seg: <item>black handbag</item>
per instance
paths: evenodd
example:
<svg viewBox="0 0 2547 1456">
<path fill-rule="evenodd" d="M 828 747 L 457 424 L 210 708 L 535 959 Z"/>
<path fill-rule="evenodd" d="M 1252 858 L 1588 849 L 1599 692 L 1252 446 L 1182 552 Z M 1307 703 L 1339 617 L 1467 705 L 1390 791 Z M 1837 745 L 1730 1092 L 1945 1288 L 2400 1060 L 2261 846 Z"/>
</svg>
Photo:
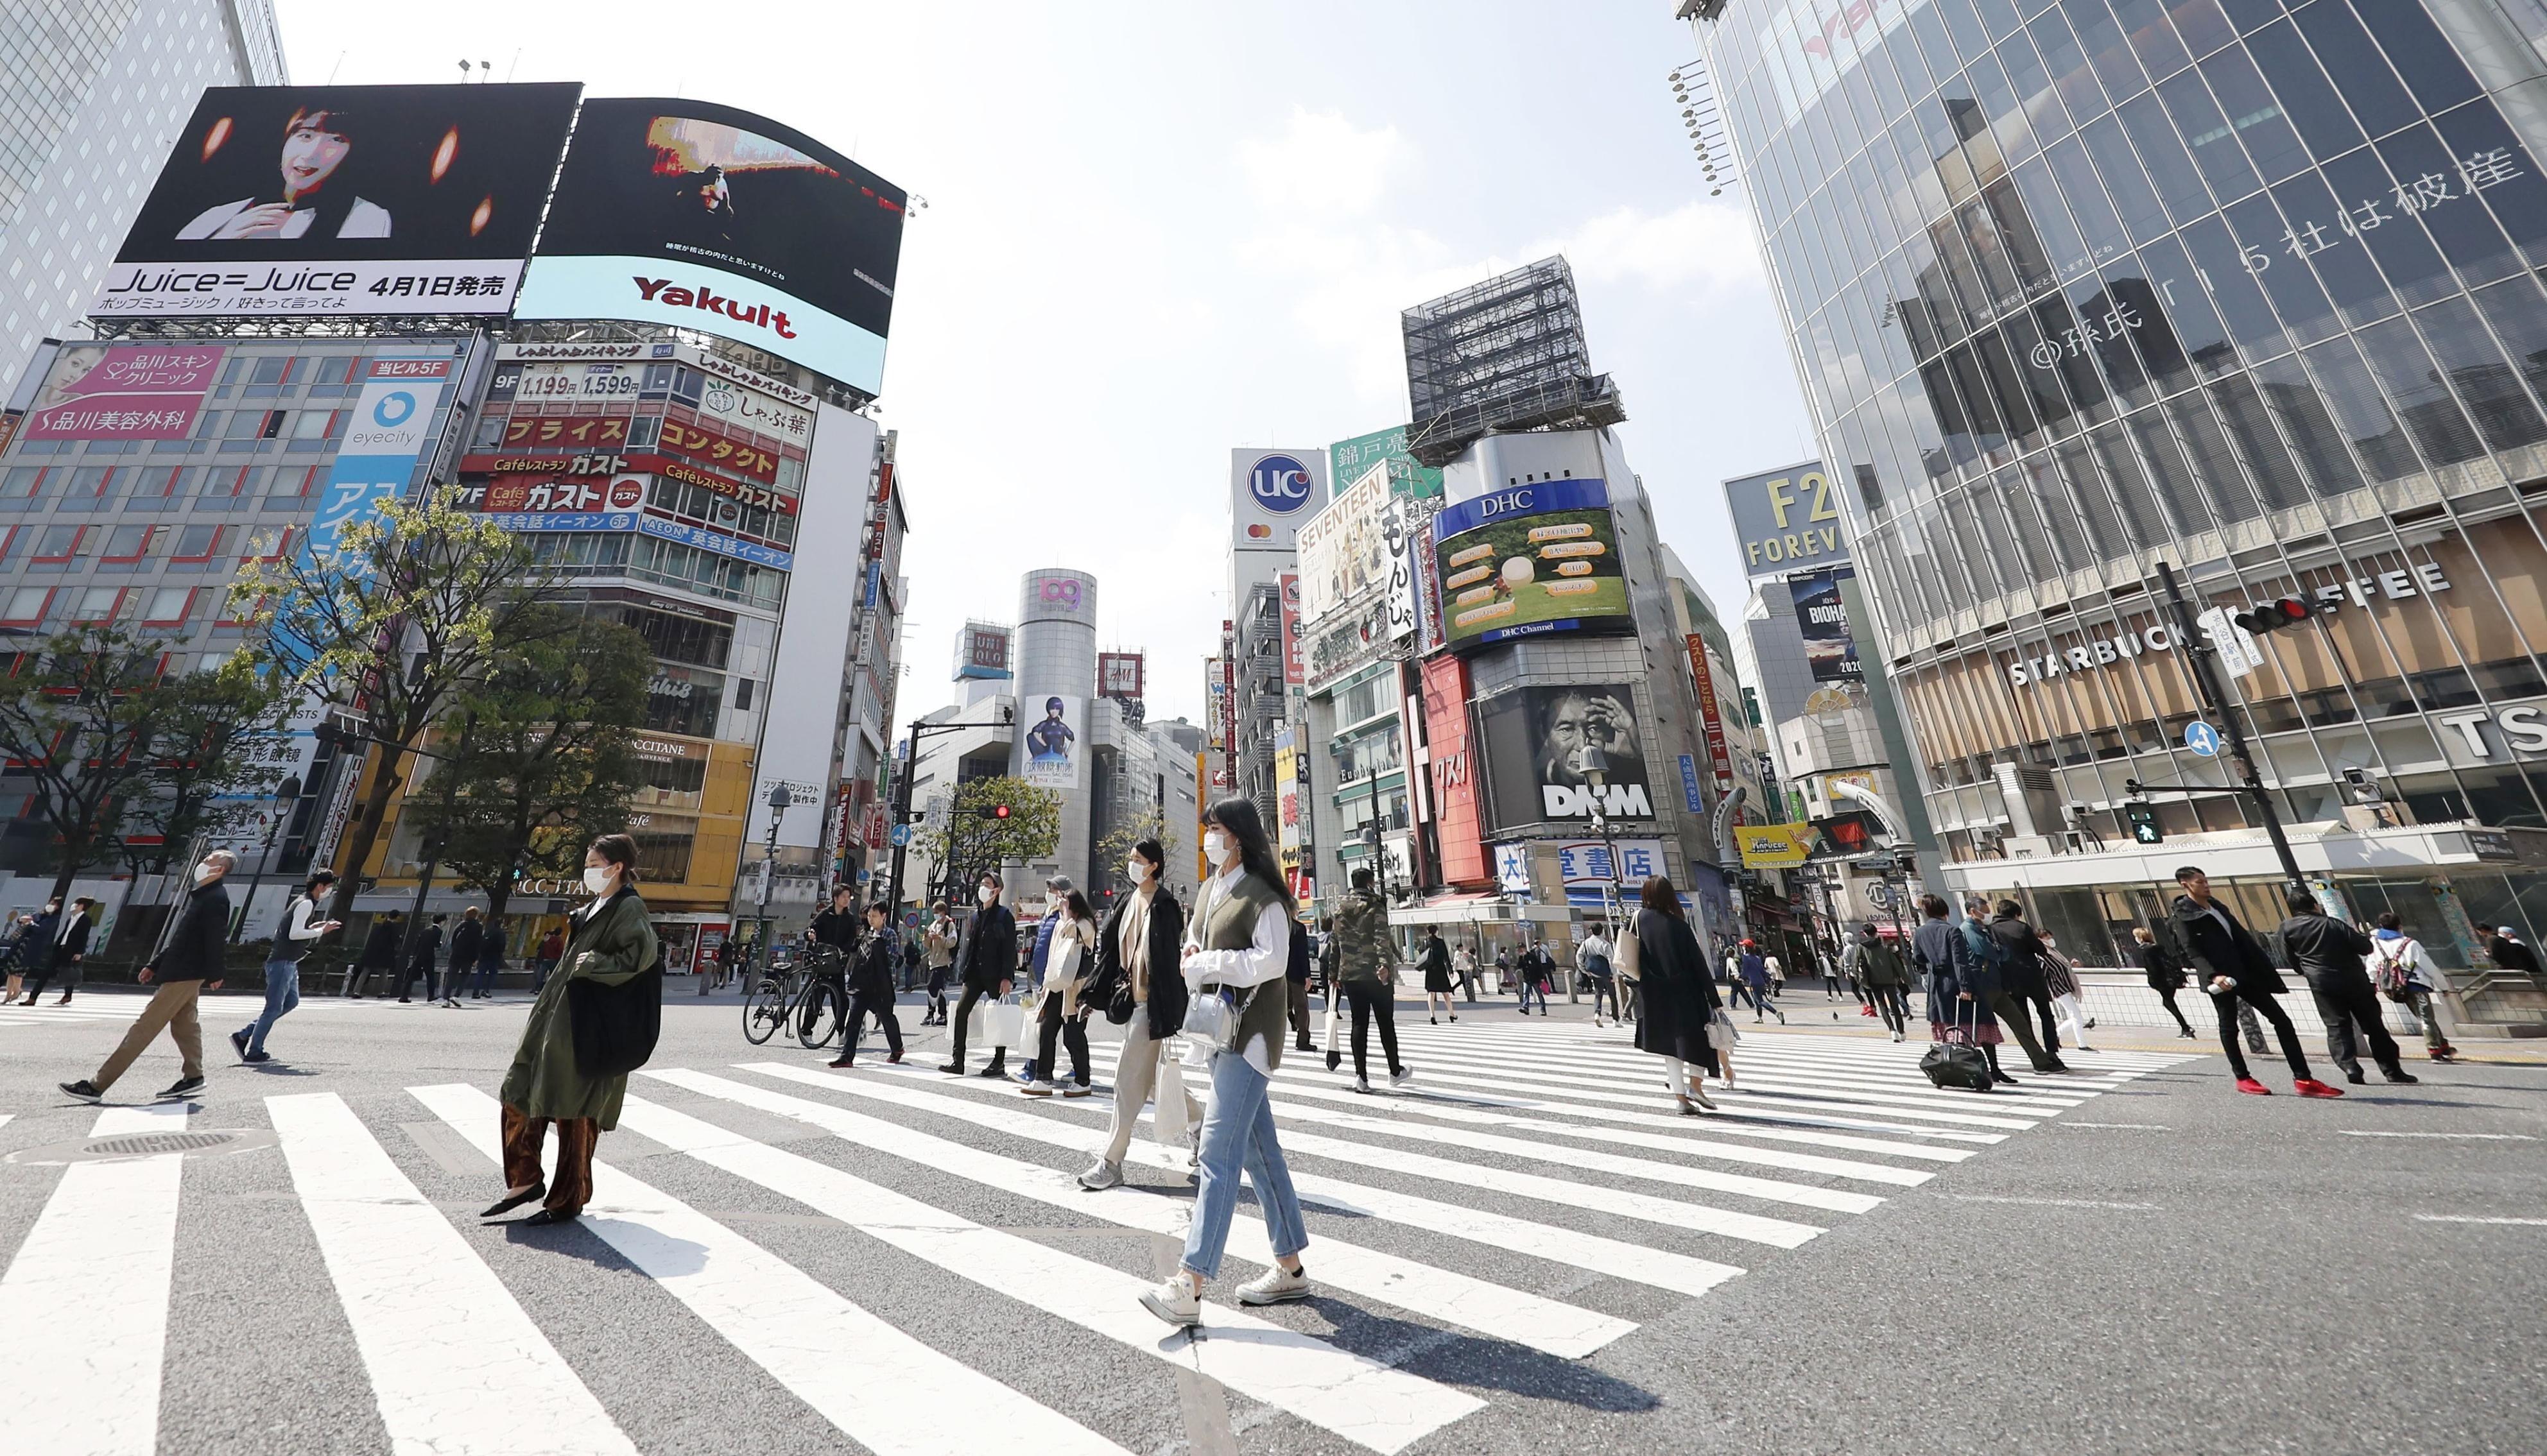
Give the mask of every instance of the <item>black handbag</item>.
<svg viewBox="0 0 2547 1456">
<path fill-rule="evenodd" d="M 1986 1055 L 1975 1040 L 1949 1041 L 1931 1046 L 1921 1057 L 1920 1070 L 1938 1089 L 1963 1089 L 1978 1092 L 1989 1092 L 1996 1082 Z M 1948 1027 L 1948 1037 L 1967 1030 L 1959 1023 Z"/>
<path fill-rule="evenodd" d="M 588 979 L 570 980 L 567 989 L 571 1045 L 577 1072 L 586 1077 L 624 1075 L 647 1064 L 659 1040 L 666 959 L 659 941 L 658 955 L 645 971 L 618 985 L 606 985 Z"/>
</svg>

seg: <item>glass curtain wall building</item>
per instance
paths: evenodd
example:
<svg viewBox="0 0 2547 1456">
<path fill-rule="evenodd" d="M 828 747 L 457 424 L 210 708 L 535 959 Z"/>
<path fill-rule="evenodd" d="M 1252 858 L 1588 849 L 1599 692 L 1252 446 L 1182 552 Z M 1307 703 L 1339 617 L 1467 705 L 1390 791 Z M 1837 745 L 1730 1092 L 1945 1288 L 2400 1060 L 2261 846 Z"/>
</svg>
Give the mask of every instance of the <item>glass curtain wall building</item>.
<svg viewBox="0 0 2547 1456">
<path fill-rule="evenodd" d="M 2332 611 L 2263 640 L 2264 661 L 2234 689 L 2305 867 L 2363 916 L 2394 907 L 2455 965 L 2485 965 L 2471 921 L 2546 923 L 2547 785 L 2547 552 L 2537 512 L 2547 506 L 2547 146 L 2534 0 L 1738 0 L 1695 9 L 1777 292 L 1897 682 L 1914 718 L 1927 799 L 1958 888 L 2025 890 L 2039 915 L 2110 964 L 2172 893 L 2167 867 L 2196 857 L 2248 883 L 2255 920 L 2278 922 L 2275 862 L 2214 761 L 2184 749 L 2199 705 L 2154 567 L 2168 561 L 2188 578 L 2194 610 L 2304 595 Z M 2133 848 L 2120 812 L 2136 779 L 2174 843 Z"/>
</svg>

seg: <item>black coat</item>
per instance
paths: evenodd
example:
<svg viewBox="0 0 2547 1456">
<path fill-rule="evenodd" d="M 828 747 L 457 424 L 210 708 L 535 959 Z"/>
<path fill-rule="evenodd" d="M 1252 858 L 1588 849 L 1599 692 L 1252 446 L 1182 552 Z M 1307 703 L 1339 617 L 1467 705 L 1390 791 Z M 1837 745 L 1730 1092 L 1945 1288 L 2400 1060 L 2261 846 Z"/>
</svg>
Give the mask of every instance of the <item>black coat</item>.
<svg viewBox="0 0 2547 1456">
<path fill-rule="evenodd" d="M 1643 1013 L 1636 1026 L 1635 1045 L 1643 1051 L 1701 1064 L 1713 1071 L 1716 1065 L 1710 1037 L 1710 1022 L 1721 1002 L 1706 957 L 1685 920 L 1648 908 L 1637 911 L 1633 931 L 1638 940 L 1638 985 Z"/>
<path fill-rule="evenodd" d="M 2187 980 L 2184 968 L 2171 950 L 2159 942 L 2138 947 L 2137 956 L 2150 987 L 2159 990 L 2181 988 Z"/>
<path fill-rule="evenodd" d="M 360 967 L 369 970 L 387 970 L 394 965 L 402 926 L 400 921 L 384 918 L 373 922 L 368 932 L 359 960 Z"/>
<path fill-rule="evenodd" d="M 965 930 L 956 966 L 964 986 L 987 993 L 996 992 L 1001 982 L 1017 980 L 1019 971 L 1016 921 L 1007 904 L 997 902 L 976 912 Z"/>
<path fill-rule="evenodd" d="M 500 924 L 486 922 L 479 945 L 477 964 L 480 969 L 492 972 L 502 970 L 506 945 L 506 932 Z"/>
<path fill-rule="evenodd" d="M 1146 1007 L 1151 1037 L 1163 1040 L 1180 1032 L 1189 996 L 1181 972 L 1184 917 L 1180 904 L 1162 889 L 1154 894 L 1148 924 L 1147 946 L 1149 993 Z M 1080 990 L 1080 1004 L 1101 1008 L 1113 999 L 1115 988 L 1127 974 L 1120 954 L 1121 922 L 1137 896 L 1120 895 L 1100 933 L 1094 979 Z"/>
<path fill-rule="evenodd" d="M 868 934 L 858 950 L 848 981 L 848 988 L 853 994 L 870 997 L 887 1006 L 892 1004 L 895 992 L 895 970 L 900 954 L 900 942 L 889 926 L 884 930 Z"/>
<path fill-rule="evenodd" d="M 444 937 L 444 930 L 439 925 L 428 925 L 418 932 L 413 944 L 409 959 L 410 968 L 429 970 L 436 959 Z"/>
<path fill-rule="evenodd" d="M 448 965 L 455 973 L 474 969 L 484 933 L 483 922 L 465 917 L 450 934 Z"/>
<path fill-rule="evenodd" d="M 224 882 L 218 880 L 192 890 L 169 941 L 150 964 L 160 983 L 194 980 L 220 980 L 223 976 L 231 906 Z"/>
<path fill-rule="evenodd" d="M 812 937 L 816 942 L 836 947 L 845 954 L 855 952 L 864 933 L 864 913 L 855 909 L 839 910 L 828 906 L 814 916 L 811 926 Z"/>
<path fill-rule="evenodd" d="M 2048 952 L 2035 929 L 2020 917 L 2003 913 L 1993 917 L 1989 926 L 1989 934 L 2006 948 L 2007 956 L 2001 968 L 2001 985 L 2010 995 L 2022 998 L 2047 996 L 2048 989 L 2043 969 L 2043 958 Z"/>
<path fill-rule="evenodd" d="M 2315 986 L 2347 986 L 2368 982 L 2363 958 L 2373 949 L 2369 937 L 2355 927 L 2323 914 L 2302 914 L 2287 918 L 2278 929 L 2294 968 Z"/>
<path fill-rule="evenodd" d="M 2524 943 L 2516 942 L 2497 934 L 2489 937 L 2487 944 L 2488 955 L 2500 969 L 2524 973 L 2535 979 L 2540 975 L 2540 964 L 2534 952 Z"/>
<path fill-rule="evenodd" d="M 2288 989 L 2260 942 L 2245 928 L 2226 902 L 2215 899 L 2211 904 L 2228 920 L 2227 928 L 2188 896 L 2178 896 L 2171 908 L 2171 921 L 2187 951 L 2187 959 L 2207 990 L 2213 976 L 2230 976 L 2240 987 L 2268 994 L 2280 995 Z"/>
</svg>

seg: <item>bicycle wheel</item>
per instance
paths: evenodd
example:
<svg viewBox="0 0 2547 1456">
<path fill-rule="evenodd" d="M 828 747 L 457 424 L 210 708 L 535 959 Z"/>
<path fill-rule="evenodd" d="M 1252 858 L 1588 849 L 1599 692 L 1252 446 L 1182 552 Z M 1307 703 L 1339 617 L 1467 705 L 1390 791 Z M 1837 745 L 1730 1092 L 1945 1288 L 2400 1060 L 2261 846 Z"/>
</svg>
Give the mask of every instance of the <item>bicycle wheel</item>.
<svg viewBox="0 0 2547 1456">
<path fill-rule="evenodd" d="M 808 989 L 798 1004 L 795 1031 L 801 1046 L 809 1050 L 822 1048 L 840 1032 L 845 1019 L 846 1008 L 839 989 L 827 981 L 816 981 Z"/>
<path fill-rule="evenodd" d="M 776 980 L 764 978 L 747 998 L 744 1007 L 744 1028 L 747 1041 L 754 1045 L 766 1043 L 786 1021 L 787 999 L 784 986 Z"/>
</svg>

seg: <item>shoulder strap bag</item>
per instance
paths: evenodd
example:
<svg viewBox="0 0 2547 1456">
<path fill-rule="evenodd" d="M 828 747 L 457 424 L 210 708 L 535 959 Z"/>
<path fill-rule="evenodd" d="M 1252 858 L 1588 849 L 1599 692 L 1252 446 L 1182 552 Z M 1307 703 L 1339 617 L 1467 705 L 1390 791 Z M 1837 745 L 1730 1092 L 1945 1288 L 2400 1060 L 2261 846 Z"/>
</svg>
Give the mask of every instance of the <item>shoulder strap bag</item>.
<svg viewBox="0 0 2547 1456">
<path fill-rule="evenodd" d="M 587 1077 L 621 1076 L 647 1064 L 659 1040 L 666 959 L 659 942 L 654 962 L 643 972 L 618 985 L 606 985 L 587 979 L 570 979 L 567 989 L 573 1056 L 578 1072 Z"/>
</svg>

